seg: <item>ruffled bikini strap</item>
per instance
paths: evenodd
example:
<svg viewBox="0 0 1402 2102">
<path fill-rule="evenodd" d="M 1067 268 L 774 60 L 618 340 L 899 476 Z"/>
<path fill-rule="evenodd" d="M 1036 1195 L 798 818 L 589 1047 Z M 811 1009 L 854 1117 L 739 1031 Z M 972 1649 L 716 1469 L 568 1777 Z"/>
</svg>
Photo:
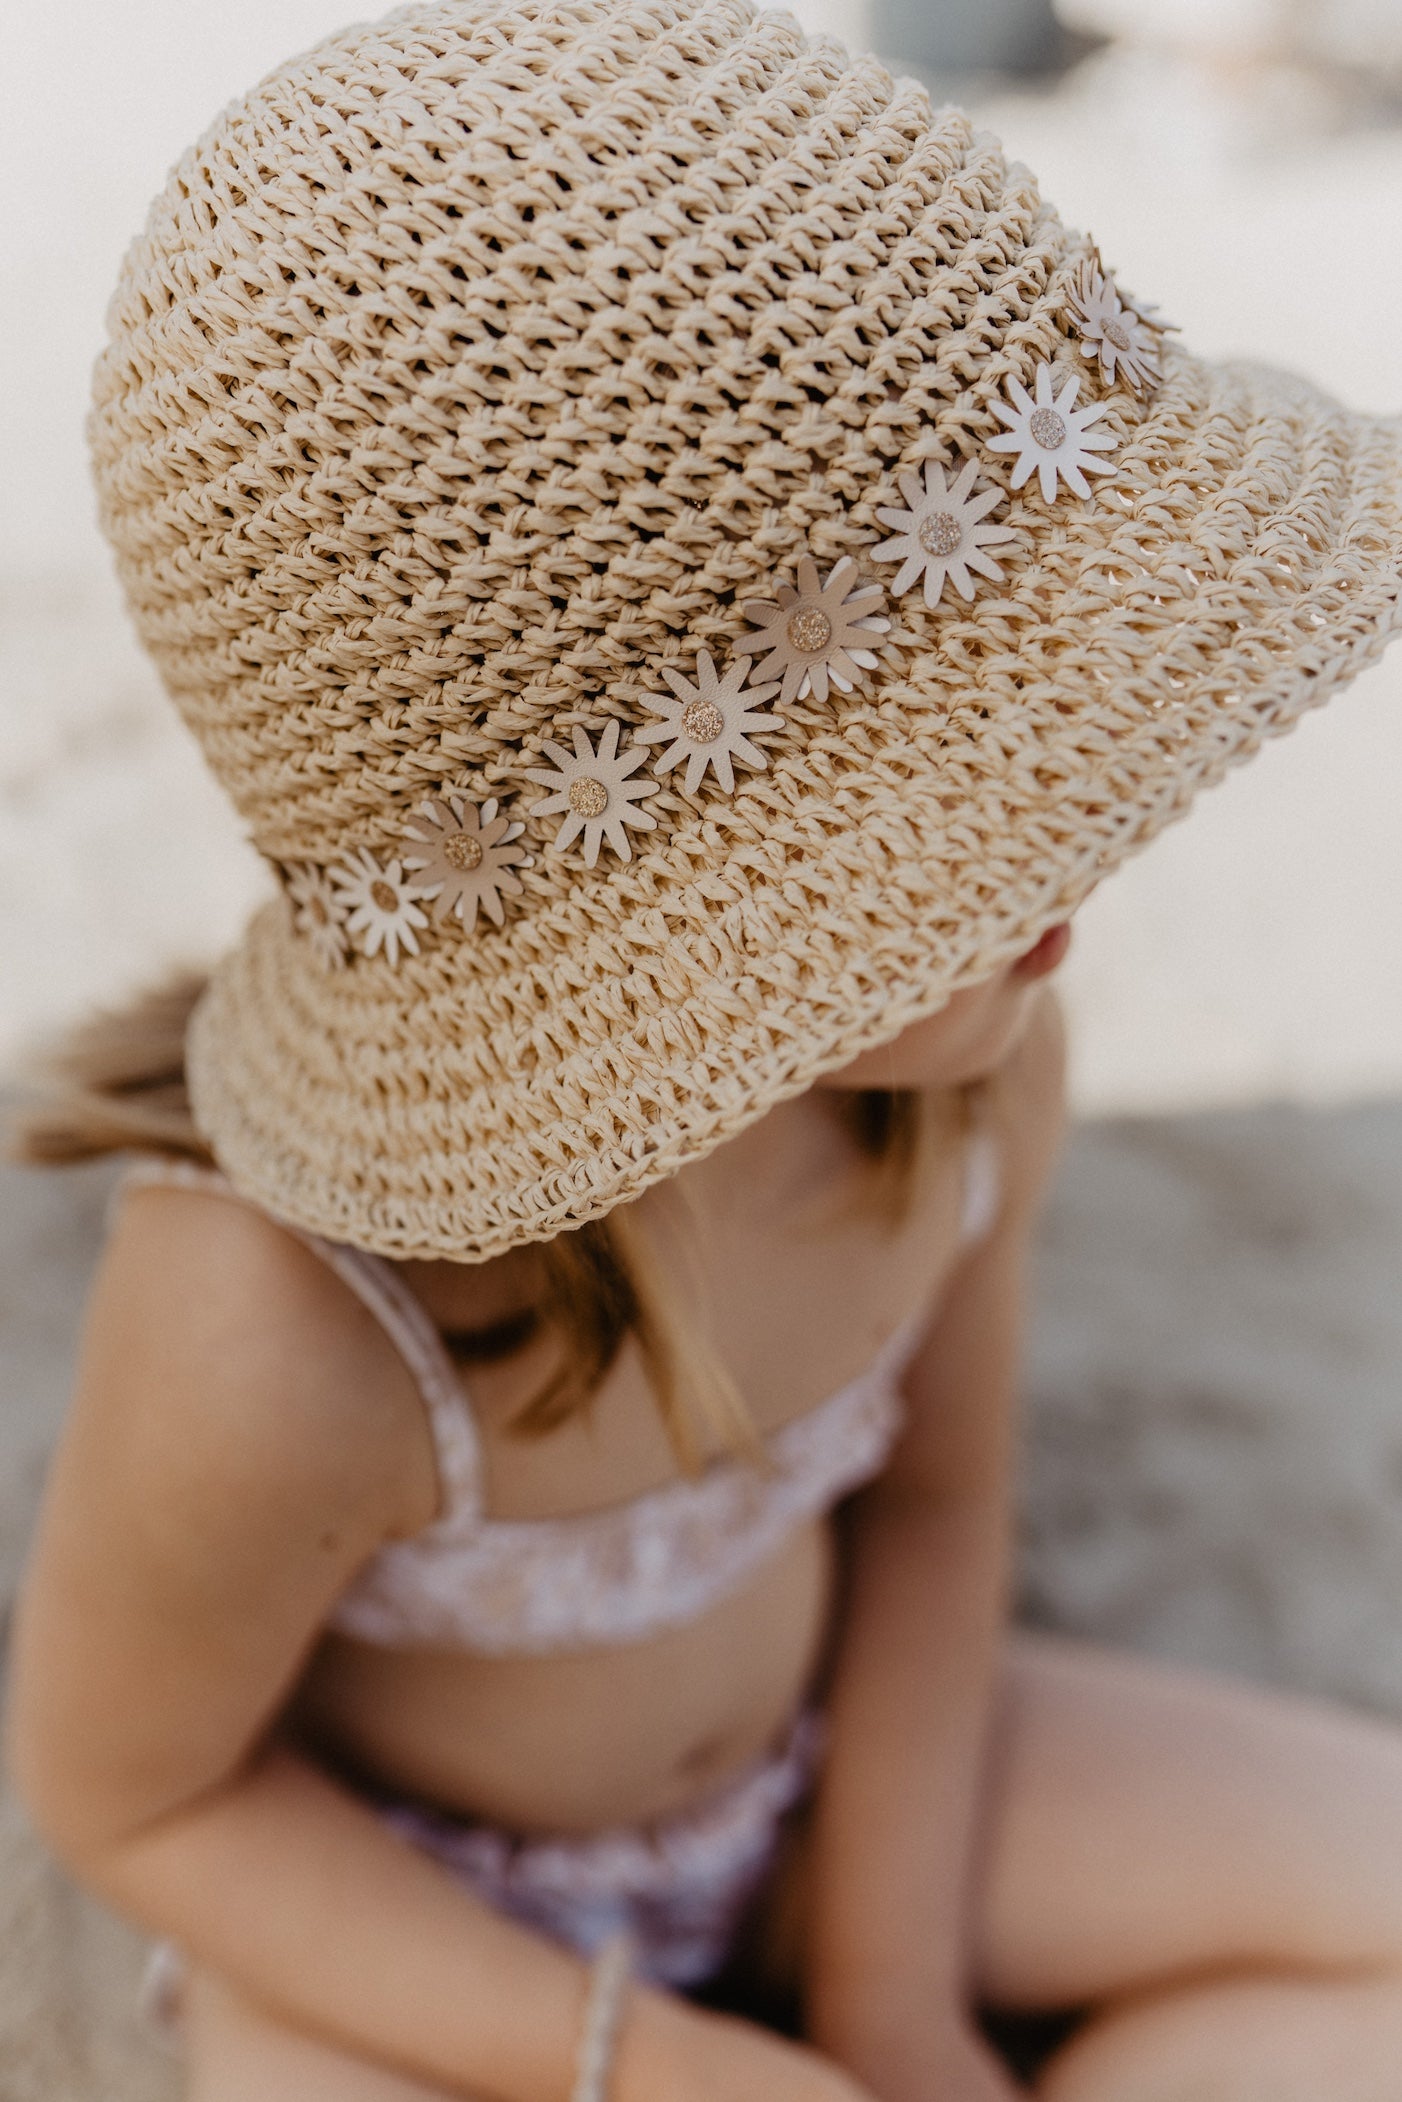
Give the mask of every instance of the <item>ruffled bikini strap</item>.
<svg viewBox="0 0 1402 2102">
<path fill-rule="evenodd" d="M 969 1247 L 987 1238 L 997 1220 L 1002 1198 L 1002 1173 L 996 1135 L 985 1115 L 976 1115 L 965 1140 L 963 1204 L 960 1225 L 960 1244 Z"/>
</svg>

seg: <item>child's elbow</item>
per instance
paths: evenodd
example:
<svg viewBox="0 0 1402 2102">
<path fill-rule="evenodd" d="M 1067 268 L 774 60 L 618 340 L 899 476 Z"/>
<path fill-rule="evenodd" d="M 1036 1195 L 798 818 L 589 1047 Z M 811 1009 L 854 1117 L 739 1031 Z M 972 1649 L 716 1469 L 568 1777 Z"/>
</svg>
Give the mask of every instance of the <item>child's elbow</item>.
<svg viewBox="0 0 1402 2102">
<path fill-rule="evenodd" d="M 13 1690 L 6 1706 L 0 1745 L 0 1756 L 11 1791 L 31 1824 L 55 1854 L 71 1866 L 77 1866 L 73 1858 L 81 1849 L 80 1819 L 76 1793 L 66 1775 L 62 1749 L 52 1743 L 20 1693 Z"/>
<path fill-rule="evenodd" d="M 81 1880 L 92 1881 L 95 1864 L 112 1840 L 111 1820 L 102 1816 L 104 1792 L 75 1741 L 73 1729 L 65 1729 L 20 1671 L 12 1677 L 0 1731 L 0 1761 L 10 1789 L 33 1828 L 65 1866 Z"/>
</svg>

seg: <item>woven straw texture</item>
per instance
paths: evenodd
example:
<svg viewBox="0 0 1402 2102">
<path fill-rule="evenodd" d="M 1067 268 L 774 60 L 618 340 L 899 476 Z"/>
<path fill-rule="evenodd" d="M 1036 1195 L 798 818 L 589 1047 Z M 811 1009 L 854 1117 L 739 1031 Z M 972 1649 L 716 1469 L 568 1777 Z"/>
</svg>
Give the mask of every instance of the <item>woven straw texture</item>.
<svg viewBox="0 0 1402 2102">
<path fill-rule="evenodd" d="M 500 798 L 533 858 L 500 926 L 323 969 L 280 898 L 257 918 L 197 1012 L 189 1050 L 197 1113 L 233 1182 L 294 1223 L 389 1254 L 481 1258 L 604 1212 L 1010 959 L 1214 780 L 1376 656 L 1399 617 L 1402 534 L 1398 424 L 1358 418 L 1285 374 L 1204 364 L 1167 341 L 1163 384 L 1143 399 L 1101 377 L 1065 326 L 1068 301 L 1087 250 L 992 139 L 876 64 L 736 0 L 448 0 L 341 33 L 231 106 L 175 171 L 126 263 L 97 376 L 92 438 L 103 514 L 139 630 L 260 850 L 283 865 L 397 855 L 425 797 Z M 686 791 L 681 767 L 655 782 L 628 862 L 552 847 L 559 819 L 530 816 L 546 741 L 653 722 L 663 666 L 694 680 L 699 650 L 731 663 L 750 600 L 770 598 L 806 554 L 891 586 L 870 560 L 902 472 L 969 459 L 1004 496 L 1003 579 L 929 609 L 918 586 L 888 605 L 902 633 L 854 692 L 790 701 L 764 743 L 768 768 Z M 1087 500 L 1013 486 L 991 402 L 1049 360 L 1106 411 L 1113 469 Z"/>
</svg>

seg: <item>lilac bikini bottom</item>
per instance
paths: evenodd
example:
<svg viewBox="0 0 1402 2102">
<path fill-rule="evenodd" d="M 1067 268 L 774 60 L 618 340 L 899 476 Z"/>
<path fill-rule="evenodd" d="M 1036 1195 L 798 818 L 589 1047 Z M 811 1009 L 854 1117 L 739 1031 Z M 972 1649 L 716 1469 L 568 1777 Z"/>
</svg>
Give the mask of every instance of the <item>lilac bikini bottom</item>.
<svg viewBox="0 0 1402 2102">
<path fill-rule="evenodd" d="M 405 1840 L 435 1858 L 490 1907 L 588 1956 L 622 1931 L 631 1941 L 635 1973 L 651 1982 L 683 1991 L 708 1984 L 724 1970 L 744 1920 L 775 1862 L 783 1820 L 811 1792 L 821 1757 L 822 1723 L 815 1711 L 799 1715 L 781 1748 L 748 1767 L 704 1802 L 656 1826 L 605 1831 L 584 1837 L 518 1839 L 486 1826 L 456 1820 L 409 1804 L 377 1801 L 377 1814 Z M 141 1996 L 146 2014 L 165 2030 L 177 2026 L 183 1963 L 178 1950 L 161 1943 L 151 1956 Z"/>
<path fill-rule="evenodd" d="M 754 1763 L 703 1803 L 654 1827 L 610 1830 L 578 1838 L 519 1840 L 488 1827 L 468 1824 L 410 1806 L 386 1805 L 380 1813 L 394 1830 L 438 1860 L 491 1907 L 587 1955 L 621 1932 L 630 1939 L 639 1976 L 681 1990 L 709 1983 L 724 1968 L 744 1918 L 774 1864 L 783 1818 L 809 1794 L 820 1757 L 821 1727 L 817 1714 L 803 1713 L 780 1750 Z"/>
</svg>

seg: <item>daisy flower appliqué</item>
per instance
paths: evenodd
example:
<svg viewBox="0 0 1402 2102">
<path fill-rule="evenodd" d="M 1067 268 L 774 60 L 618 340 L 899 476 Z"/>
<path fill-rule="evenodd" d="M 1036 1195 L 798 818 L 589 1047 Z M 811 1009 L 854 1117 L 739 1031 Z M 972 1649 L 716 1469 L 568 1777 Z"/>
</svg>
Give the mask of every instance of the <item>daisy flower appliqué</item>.
<svg viewBox="0 0 1402 2102">
<path fill-rule="evenodd" d="M 605 725 L 596 751 L 582 726 L 573 731 L 573 754 L 557 742 L 547 742 L 544 747 L 553 767 L 526 769 L 529 778 L 554 792 L 532 807 L 532 816 L 566 814 L 553 844 L 561 852 L 582 832 L 584 864 L 592 869 L 596 864 L 604 839 L 623 862 L 632 859 L 626 827 L 647 831 L 655 828 L 656 818 L 633 807 L 639 799 L 654 791 L 654 782 L 630 778 L 649 756 L 641 745 L 619 755 L 620 726 L 616 718 Z"/>
<path fill-rule="evenodd" d="M 1118 372 L 1136 395 L 1162 380 L 1159 337 L 1153 326 L 1122 298 L 1113 281 L 1089 258 L 1082 263 L 1073 285 L 1067 319 L 1080 336 L 1082 355 L 1092 361 L 1098 358 L 1104 380 L 1114 382 Z"/>
<path fill-rule="evenodd" d="M 710 767 L 724 792 L 734 792 L 734 761 L 759 771 L 768 767 L 764 753 L 750 742 L 749 732 L 781 727 L 781 718 L 760 706 L 779 690 L 777 683 L 741 690 L 749 667 L 743 663 L 731 664 L 723 678 L 718 676 L 710 652 L 701 650 L 697 662 L 697 679 L 694 684 L 665 666 L 661 673 L 673 690 L 674 698 L 646 697 L 644 705 L 664 719 L 634 732 L 639 743 L 658 743 L 671 738 L 670 748 L 655 757 L 652 770 L 660 776 L 686 760 L 685 791 L 693 795 Z"/>
<path fill-rule="evenodd" d="M 1091 495 L 1086 473 L 1113 474 L 1111 465 L 1095 456 L 1116 446 L 1114 434 L 1091 429 L 1107 412 L 1104 403 L 1079 410 L 1074 407 L 1080 388 L 1080 377 L 1072 373 L 1059 396 L 1054 393 L 1054 372 L 1049 362 L 1037 368 L 1034 399 L 1014 376 L 1007 381 L 1010 403 L 994 399 L 990 406 L 1011 429 L 988 443 L 991 451 L 1018 454 L 1011 487 L 1019 490 L 1035 473 L 1039 474 L 1042 494 L 1048 504 L 1056 500 L 1060 478 L 1082 499 Z"/>
<path fill-rule="evenodd" d="M 361 848 L 344 864 L 330 870 L 331 881 L 337 886 L 350 937 L 361 954 L 371 958 L 382 950 L 391 965 L 397 965 L 401 949 L 417 954 L 419 949 L 417 930 L 428 926 L 427 917 L 415 901 L 421 894 L 418 886 L 407 877 L 398 858 L 383 866 L 369 849 Z"/>
<path fill-rule="evenodd" d="M 525 828 L 500 816 L 496 798 L 479 807 L 459 796 L 449 795 L 421 805 L 407 831 L 404 866 L 416 872 L 415 887 L 423 896 L 437 899 L 434 917 L 439 923 L 455 915 L 468 930 L 475 925 L 479 908 L 499 927 L 504 921 L 503 895 L 519 894 L 524 888 L 513 867 L 531 867 L 532 857 L 516 844 Z"/>
<path fill-rule="evenodd" d="M 939 603 L 947 578 L 966 601 L 975 595 L 971 570 L 999 582 L 1005 574 L 1000 564 L 986 550 L 1005 546 L 1015 537 L 1009 528 L 982 522 L 1004 497 L 997 487 L 974 493 L 978 464 L 968 461 L 951 485 L 937 462 L 925 463 L 923 484 L 918 470 L 903 472 L 897 480 L 907 508 L 879 507 L 876 516 L 881 523 L 896 529 L 896 536 L 872 550 L 873 561 L 903 564 L 891 588 L 896 596 L 908 591 L 923 571 L 925 603 L 932 609 Z"/>
<path fill-rule="evenodd" d="M 302 863 L 287 869 L 286 890 L 291 905 L 293 930 L 307 941 L 318 964 L 325 970 L 337 969 L 346 963 L 349 953 L 346 908 L 334 890 L 325 872 L 311 863 Z"/>
<path fill-rule="evenodd" d="M 841 558 L 823 583 L 813 557 L 803 556 L 797 566 L 797 586 L 779 585 L 774 601 L 751 601 L 742 608 L 755 630 L 735 641 L 736 652 L 752 655 L 769 652 L 754 672 L 758 680 L 779 679 L 781 706 L 810 694 L 821 703 L 828 699 L 829 683 L 848 693 L 878 661 L 872 646 L 891 626 L 881 613 L 885 594 L 881 585 L 856 586 L 857 566 L 850 558 Z"/>
</svg>

